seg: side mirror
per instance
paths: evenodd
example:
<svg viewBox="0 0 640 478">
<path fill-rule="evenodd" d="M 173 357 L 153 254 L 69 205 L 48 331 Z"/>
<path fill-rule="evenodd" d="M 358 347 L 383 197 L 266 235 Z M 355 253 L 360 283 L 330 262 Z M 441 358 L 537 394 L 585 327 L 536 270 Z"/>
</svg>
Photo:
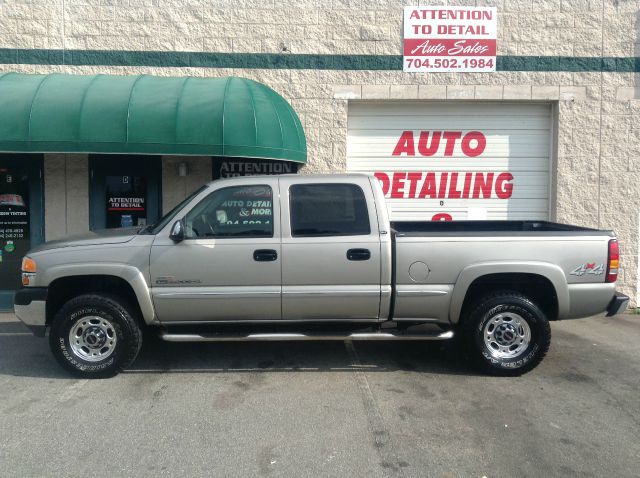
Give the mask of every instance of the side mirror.
<svg viewBox="0 0 640 478">
<path fill-rule="evenodd" d="M 178 220 L 172 226 L 169 238 L 173 241 L 176 242 L 180 242 L 185 239 L 184 238 L 184 225 L 182 220 Z"/>
</svg>

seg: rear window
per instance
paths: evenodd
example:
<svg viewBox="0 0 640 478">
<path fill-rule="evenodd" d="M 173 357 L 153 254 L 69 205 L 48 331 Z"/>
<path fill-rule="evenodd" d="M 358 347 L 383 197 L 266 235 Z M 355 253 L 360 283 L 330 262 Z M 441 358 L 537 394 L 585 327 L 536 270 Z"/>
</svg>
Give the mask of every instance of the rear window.
<svg viewBox="0 0 640 478">
<path fill-rule="evenodd" d="M 299 237 L 370 235 L 370 228 L 369 219 L 365 197 L 362 189 L 356 184 L 308 184 L 294 185 L 289 188 L 292 236 Z"/>
</svg>

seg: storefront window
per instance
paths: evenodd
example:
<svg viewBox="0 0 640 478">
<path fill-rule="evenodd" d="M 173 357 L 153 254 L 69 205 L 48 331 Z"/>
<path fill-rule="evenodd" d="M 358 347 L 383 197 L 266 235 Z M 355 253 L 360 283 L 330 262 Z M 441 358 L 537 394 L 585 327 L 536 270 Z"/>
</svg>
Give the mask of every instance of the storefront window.
<svg viewBox="0 0 640 478">
<path fill-rule="evenodd" d="M 161 205 L 160 200 L 161 166 L 161 158 L 157 156 L 127 155 L 89 155 L 90 177 L 90 229 L 95 230 L 107 228 L 142 227 L 157 222 L 160 216 Z"/>
<path fill-rule="evenodd" d="M 27 172 L 19 172 L 10 168 L 0 167 L 0 289 L 17 289 L 20 285 L 20 263 L 22 258 L 31 247 L 30 236 L 29 187 L 29 180 Z"/>
</svg>

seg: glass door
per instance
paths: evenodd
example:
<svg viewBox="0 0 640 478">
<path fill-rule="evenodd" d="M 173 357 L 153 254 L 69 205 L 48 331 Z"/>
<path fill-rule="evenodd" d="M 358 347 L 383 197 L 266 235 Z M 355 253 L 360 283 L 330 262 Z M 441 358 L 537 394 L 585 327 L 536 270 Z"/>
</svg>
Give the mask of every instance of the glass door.
<svg viewBox="0 0 640 478">
<path fill-rule="evenodd" d="M 0 155 L 0 310 L 11 309 L 14 291 L 21 287 L 20 267 L 22 258 L 31 247 L 35 246 L 43 241 L 43 215 L 41 170 L 42 166 L 42 155 Z"/>
<path fill-rule="evenodd" d="M 154 223 L 160 216 L 160 201 L 161 161 L 160 157 L 144 156 L 98 155 L 90 157 L 91 190 L 90 219 L 91 230 L 107 228 L 136 227 Z"/>
</svg>

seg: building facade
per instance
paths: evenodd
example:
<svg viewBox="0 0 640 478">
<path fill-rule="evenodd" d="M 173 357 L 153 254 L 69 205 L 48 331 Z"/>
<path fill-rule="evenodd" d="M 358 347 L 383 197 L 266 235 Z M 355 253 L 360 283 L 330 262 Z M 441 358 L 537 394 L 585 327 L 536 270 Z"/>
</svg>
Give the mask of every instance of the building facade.
<svg viewBox="0 0 640 478">
<path fill-rule="evenodd" d="M 622 246 L 619 286 L 637 305 L 640 231 L 640 98 L 639 74 L 640 6 L 631 0 L 497 0 L 408 2 L 392 0 L 283 1 L 279 0 L 37 0 L 0 3 L 0 73 L 84 75 L 153 75 L 159 77 L 246 78 L 267 86 L 286 99 L 301 121 L 306 139 L 306 164 L 257 155 L 185 154 L 171 150 L 141 155 L 139 151 L 17 150 L 6 147 L 0 153 L 0 182 L 9 203 L 23 195 L 29 198 L 32 217 L 27 233 L 31 244 L 97 228 L 146 223 L 167 211 L 197 187 L 214 178 L 240 174 L 299 172 L 373 172 L 379 178 L 389 200 L 392 217 L 403 219 L 544 219 L 615 230 Z M 403 11 L 405 5 L 448 5 L 497 6 L 497 59 L 496 72 L 403 73 Z M 104 192 L 110 188 L 134 199 L 137 191 L 146 190 L 144 215 L 122 214 L 110 218 Z M 5 271 L 17 253 L 9 232 L 2 241 Z"/>
</svg>

